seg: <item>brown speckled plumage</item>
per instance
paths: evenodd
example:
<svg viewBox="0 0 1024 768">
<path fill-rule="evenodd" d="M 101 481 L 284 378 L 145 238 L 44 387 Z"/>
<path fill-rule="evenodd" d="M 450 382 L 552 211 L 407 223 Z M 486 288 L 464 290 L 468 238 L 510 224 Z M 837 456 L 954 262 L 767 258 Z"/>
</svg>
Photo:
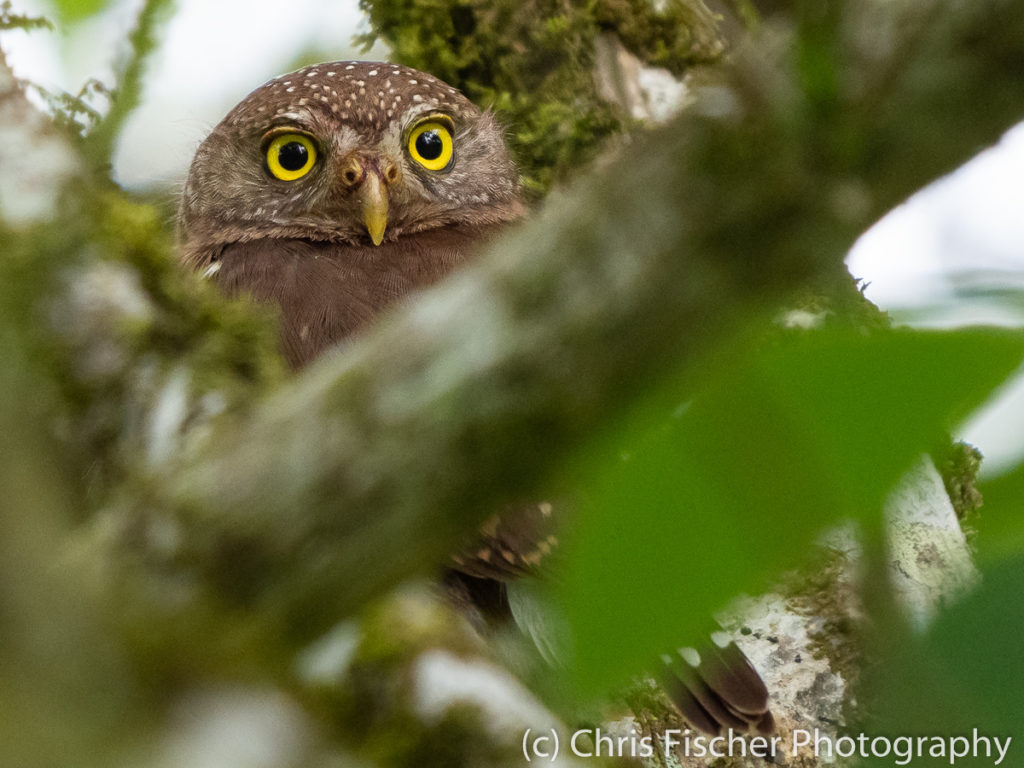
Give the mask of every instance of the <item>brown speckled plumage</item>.
<svg viewBox="0 0 1024 768">
<path fill-rule="evenodd" d="M 267 82 L 236 106 L 197 149 L 184 190 L 179 215 L 183 260 L 233 294 L 249 291 L 258 299 L 282 305 L 282 347 L 293 365 L 300 366 L 359 328 L 370 316 L 411 291 L 431 284 L 468 258 L 499 227 L 524 215 L 516 169 L 505 148 L 502 131 L 489 113 L 480 110 L 457 91 L 429 75 L 397 65 L 368 62 L 335 62 L 306 68 Z M 291 182 L 272 177 L 264 159 L 266 136 L 290 129 L 311 137 L 319 150 L 315 166 L 307 175 Z M 447 168 L 433 172 L 411 160 L 406 144 L 409 130 L 419 119 L 439 114 L 451 121 L 455 155 Z M 387 222 L 382 244 L 374 247 L 367 230 L 360 193 L 373 180 L 383 191 Z M 274 271 L 279 266 L 284 283 L 276 285 Z M 273 254 L 276 248 L 283 254 L 277 266 Z"/>
</svg>

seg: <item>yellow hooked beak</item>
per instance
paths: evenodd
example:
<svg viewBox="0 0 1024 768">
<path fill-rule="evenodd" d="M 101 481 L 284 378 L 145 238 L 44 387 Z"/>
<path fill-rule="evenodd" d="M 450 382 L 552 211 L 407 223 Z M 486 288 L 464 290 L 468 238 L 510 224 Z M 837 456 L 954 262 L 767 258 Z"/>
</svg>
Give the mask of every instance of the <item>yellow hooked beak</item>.
<svg viewBox="0 0 1024 768">
<path fill-rule="evenodd" d="M 379 246 L 383 240 L 388 220 L 388 196 L 384 181 L 376 172 L 370 171 L 366 175 L 358 191 L 358 197 L 362 218 L 368 233 L 375 246 Z"/>
</svg>

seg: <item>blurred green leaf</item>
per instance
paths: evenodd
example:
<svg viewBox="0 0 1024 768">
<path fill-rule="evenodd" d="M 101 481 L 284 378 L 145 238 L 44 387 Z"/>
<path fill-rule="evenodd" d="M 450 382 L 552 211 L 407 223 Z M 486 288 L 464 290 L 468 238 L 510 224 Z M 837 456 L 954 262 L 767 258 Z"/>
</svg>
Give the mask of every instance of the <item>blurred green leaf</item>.
<svg viewBox="0 0 1024 768">
<path fill-rule="evenodd" d="M 97 13 L 109 5 L 110 0 L 55 0 L 55 4 L 58 10 L 61 19 L 65 22 L 75 22 Z"/>
<path fill-rule="evenodd" d="M 983 585 L 976 593 L 944 614 L 935 625 L 929 643 L 951 682 L 947 695 L 949 726 L 961 728 L 981 727 L 1013 730 L 1019 735 L 1023 730 L 1020 714 L 1024 712 L 1024 655 L 1021 651 L 1021 639 L 1024 635 L 1024 554 L 983 571 Z"/>
<path fill-rule="evenodd" d="M 114 728 L 127 724 L 128 713 L 141 711 L 119 645 L 111 636 L 102 607 L 81 577 L 86 571 L 72 564 L 67 539 L 73 511 L 69 465 L 51 437 L 49 422 L 52 392 L 39 376 L 39 370 L 10 326 L 9 303 L 0 301 L 0 433 L 0 571 L 0 723 L 1 765 L 37 768 L 65 764 L 70 754 L 81 768 L 110 764 L 110 755 L 117 747 Z"/>
<path fill-rule="evenodd" d="M 976 543 L 980 562 L 993 562 L 1024 553 L 1024 464 L 1010 472 L 993 479 L 981 482 L 979 486 L 984 499 L 981 514 L 970 521 L 978 533 Z"/>
<path fill-rule="evenodd" d="M 562 597 L 577 637 L 576 658 L 582 684 L 599 688 L 611 685 L 661 652 L 696 639 L 709 614 L 740 591 L 761 588 L 784 567 L 794 566 L 823 528 L 847 517 L 877 523 L 884 497 L 919 455 L 942 444 L 951 425 L 975 408 L 1022 362 L 1024 335 L 1014 331 L 979 329 L 940 332 L 897 330 L 869 335 L 831 328 L 770 344 L 739 345 L 728 359 L 718 357 L 689 375 L 676 374 L 636 403 L 629 413 L 580 455 L 572 471 L 581 505 L 576 534 L 570 541 Z"/>
<path fill-rule="evenodd" d="M 981 736 L 1014 739 L 1002 765 L 1019 765 L 1024 731 L 1020 716 L 1024 709 L 1024 657 L 1019 646 L 1024 633 L 1024 554 L 984 569 L 982 583 L 977 591 L 942 614 L 925 638 L 900 637 L 883 665 L 869 669 L 861 694 L 872 719 L 861 727 L 873 735 L 949 737 L 965 736 L 973 741 L 975 728 Z M 997 758 L 981 753 L 956 760 L 958 766 L 992 766 Z M 931 760 L 926 757 L 913 764 L 932 765 L 949 764 L 949 758 Z M 891 759 L 879 758 L 869 765 L 892 765 Z"/>
</svg>

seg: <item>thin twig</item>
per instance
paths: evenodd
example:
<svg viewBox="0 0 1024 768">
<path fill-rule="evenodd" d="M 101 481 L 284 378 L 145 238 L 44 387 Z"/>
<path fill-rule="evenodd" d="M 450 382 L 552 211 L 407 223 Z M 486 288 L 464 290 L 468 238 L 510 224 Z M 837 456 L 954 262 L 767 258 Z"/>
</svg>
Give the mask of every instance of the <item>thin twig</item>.
<svg viewBox="0 0 1024 768">
<path fill-rule="evenodd" d="M 143 81 L 149 57 L 157 47 L 157 34 L 169 15 L 175 0 L 146 0 L 139 13 L 135 27 L 129 36 L 130 53 L 122 68 L 117 73 L 110 110 L 97 127 L 88 134 L 86 142 L 86 157 L 97 167 L 107 167 L 111 162 L 116 141 L 128 117 L 138 105 L 141 98 Z"/>
</svg>

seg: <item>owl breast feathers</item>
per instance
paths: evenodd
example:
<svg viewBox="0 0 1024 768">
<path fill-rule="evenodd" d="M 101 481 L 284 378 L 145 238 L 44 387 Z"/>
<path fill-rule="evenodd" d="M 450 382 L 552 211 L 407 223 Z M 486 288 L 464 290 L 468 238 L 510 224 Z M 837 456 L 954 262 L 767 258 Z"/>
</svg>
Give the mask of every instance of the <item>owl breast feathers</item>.
<svg viewBox="0 0 1024 768">
<path fill-rule="evenodd" d="M 516 169 L 505 146 L 502 130 L 488 112 L 481 111 L 456 90 L 430 75 L 395 64 L 371 62 L 334 62 L 308 67 L 264 83 L 233 109 L 198 148 L 184 189 L 179 215 L 183 260 L 212 279 L 229 295 L 247 294 L 280 307 L 282 352 L 298 368 L 349 335 L 392 302 L 441 278 L 475 252 L 500 226 L 524 215 Z"/>
</svg>

